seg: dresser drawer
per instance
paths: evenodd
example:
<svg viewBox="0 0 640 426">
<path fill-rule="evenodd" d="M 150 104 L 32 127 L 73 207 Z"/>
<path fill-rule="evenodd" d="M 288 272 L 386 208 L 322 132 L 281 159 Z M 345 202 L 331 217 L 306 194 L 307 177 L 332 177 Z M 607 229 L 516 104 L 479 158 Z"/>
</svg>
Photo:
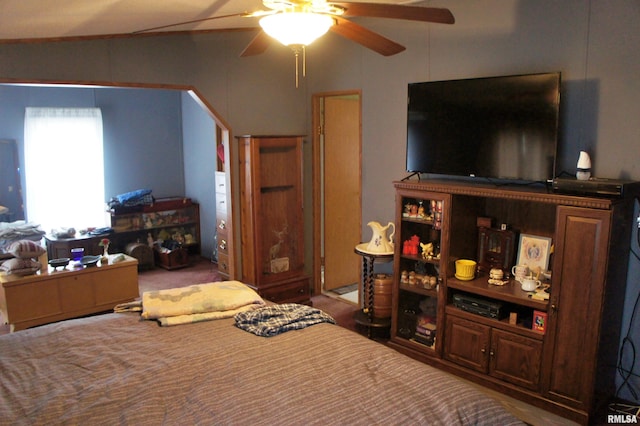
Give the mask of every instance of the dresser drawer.
<svg viewBox="0 0 640 426">
<path fill-rule="evenodd" d="M 225 217 L 223 217 L 218 213 L 216 221 L 216 229 L 219 236 L 223 233 L 224 233 L 226 237 L 227 234 L 227 222 L 226 215 L 225 213 Z"/>
<path fill-rule="evenodd" d="M 218 233 L 217 240 L 217 247 L 218 253 L 221 253 L 227 255 L 229 254 L 229 244 L 226 235 L 222 235 L 222 233 Z"/>
<path fill-rule="evenodd" d="M 219 217 L 223 212 L 226 216 L 227 208 L 227 197 L 226 193 L 216 193 L 216 212 Z"/>
<path fill-rule="evenodd" d="M 226 181 L 226 177 L 224 172 L 216 172 L 215 175 L 215 192 L 218 193 L 222 193 L 226 194 L 227 190 Z"/>
<path fill-rule="evenodd" d="M 228 278 L 229 274 L 229 258 L 228 254 L 224 254 L 220 252 L 218 252 L 218 271 L 223 277 Z"/>
<path fill-rule="evenodd" d="M 266 288 L 259 288 L 259 294 L 265 299 L 277 303 L 303 303 L 308 302 L 310 297 L 309 290 L 309 278 L 306 277 L 292 279 Z"/>
</svg>

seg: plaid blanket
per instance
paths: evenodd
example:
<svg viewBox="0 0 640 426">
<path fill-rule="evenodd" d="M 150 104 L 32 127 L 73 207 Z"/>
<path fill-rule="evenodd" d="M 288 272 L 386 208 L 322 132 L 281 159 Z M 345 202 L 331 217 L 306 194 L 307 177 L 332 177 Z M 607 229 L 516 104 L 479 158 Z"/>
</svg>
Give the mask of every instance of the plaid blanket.
<svg viewBox="0 0 640 426">
<path fill-rule="evenodd" d="M 268 306 L 249 311 L 238 313 L 234 316 L 237 327 L 244 330 L 260 336 L 269 337 L 283 333 L 290 330 L 301 329 L 316 324 L 325 322 L 335 324 L 335 320 L 329 315 L 318 309 L 304 305 L 289 303 L 277 305 Z"/>
</svg>

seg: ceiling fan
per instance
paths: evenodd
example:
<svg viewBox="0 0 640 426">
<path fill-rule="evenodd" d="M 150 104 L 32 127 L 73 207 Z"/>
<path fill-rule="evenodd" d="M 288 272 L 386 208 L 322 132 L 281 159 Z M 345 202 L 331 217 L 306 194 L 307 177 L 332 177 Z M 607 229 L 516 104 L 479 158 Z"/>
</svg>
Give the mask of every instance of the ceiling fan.
<svg viewBox="0 0 640 426">
<path fill-rule="evenodd" d="M 210 20 L 241 16 L 246 17 L 258 17 L 262 28 L 240 55 L 244 57 L 261 54 L 267 49 L 271 41 L 271 37 L 275 38 L 283 44 L 291 46 L 296 50 L 302 45 L 302 48 L 329 31 L 355 42 L 384 56 L 390 56 L 404 51 L 405 47 L 347 19 L 353 17 L 373 17 L 449 24 L 453 24 L 455 20 L 451 12 L 444 8 L 425 7 L 378 3 L 338 2 L 322 0 L 263 0 L 264 10 L 212 17 L 177 23 L 136 31 L 135 33 L 145 33 L 182 25 L 197 23 Z"/>
</svg>

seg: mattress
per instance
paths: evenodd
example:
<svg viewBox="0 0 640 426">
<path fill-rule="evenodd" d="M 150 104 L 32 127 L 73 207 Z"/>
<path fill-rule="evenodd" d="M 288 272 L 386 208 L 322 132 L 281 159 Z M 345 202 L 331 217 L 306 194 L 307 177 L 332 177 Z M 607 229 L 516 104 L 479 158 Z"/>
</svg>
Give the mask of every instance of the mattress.
<svg viewBox="0 0 640 426">
<path fill-rule="evenodd" d="M 183 424 L 228 425 L 265 424 L 356 425 L 360 424 L 501 425 L 522 424 L 497 402 L 473 387 L 443 372 L 405 356 L 381 344 L 333 324 L 323 323 L 269 337 L 261 337 L 237 328 L 233 318 L 161 328 L 156 322 L 141 320 L 138 313 L 111 313 L 82 319 L 70 320 L 0 336 L 0 423 L 16 425 L 47 424 L 130 424 L 142 425 Z"/>
</svg>

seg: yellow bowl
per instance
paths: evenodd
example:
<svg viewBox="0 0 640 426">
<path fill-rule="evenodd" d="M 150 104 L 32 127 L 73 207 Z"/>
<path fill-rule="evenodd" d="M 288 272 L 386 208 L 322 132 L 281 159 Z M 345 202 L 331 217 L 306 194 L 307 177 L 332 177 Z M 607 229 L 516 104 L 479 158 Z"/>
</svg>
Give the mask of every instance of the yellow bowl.
<svg viewBox="0 0 640 426">
<path fill-rule="evenodd" d="M 455 274 L 456 278 L 463 280 L 469 280 L 474 278 L 477 263 L 475 261 L 466 259 L 460 259 L 455 261 L 455 267 L 456 271 Z"/>
</svg>

